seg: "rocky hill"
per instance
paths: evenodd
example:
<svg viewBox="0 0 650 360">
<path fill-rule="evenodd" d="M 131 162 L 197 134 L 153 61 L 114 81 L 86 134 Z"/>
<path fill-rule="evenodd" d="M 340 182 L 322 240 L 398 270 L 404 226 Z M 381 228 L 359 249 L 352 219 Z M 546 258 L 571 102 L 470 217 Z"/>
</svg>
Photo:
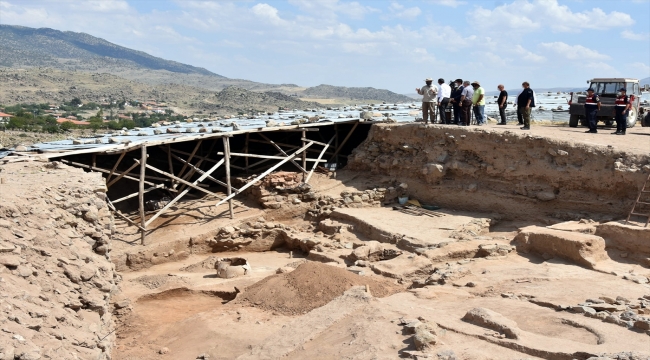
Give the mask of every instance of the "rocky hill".
<svg viewBox="0 0 650 360">
<path fill-rule="evenodd" d="M 324 98 L 340 98 L 377 101 L 384 101 L 394 103 L 412 102 L 413 99 L 407 96 L 395 93 L 388 90 L 378 89 L 370 87 L 344 87 L 321 84 L 315 87 L 310 87 L 303 91 L 300 95 L 304 97 L 319 99 Z"/>
<path fill-rule="evenodd" d="M 85 70 L 94 71 L 101 68 L 112 67 L 138 68 L 153 70 L 165 70 L 177 73 L 190 74 L 198 74 L 224 78 L 205 69 L 152 56 L 144 52 L 126 48 L 87 34 L 68 31 L 64 32 L 47 28 L 37 29 L 19 26 L 0 25 L 0 40 L 3 49 L 0 53 L 0 65 L 10 67 L 41 66 L 59 68 L 67 68 L 71 67 L 75 70 Z"/>
<path fill-rule="evenodd" d="M 198 87 L 171 83 L 162 84 L 158 86 L 126 79 L 112 74 L 63 71 L 46 68 L 10 69 L 0 67 L 0 100 L 0 104 L 35 103 L 61 103 L 78 97 L 83 102 L 104 102 L 110 99 L 119 100 L 134 100 L 142 102 L 152 98 L 165 103 L 178 111 L 189 115 L 197 111 L 221 114 L 235 114 L 239 112 L 262 111 L 277 111 L 279 107 L 294 108 L 312 108 L 320 106 L 319 103 L 302 101 L 296 97 L 285 95 L 276 91 L 254 92 L 242 88 L 231 86 L 217 92 Z"/>
<path fill-rule="evenodd" d="M 260 104 L 253 95 L 249 98 L 253 103 L 230 102 L 233 108 L 250 108 L 263 103 L 272 107 L 313 107 L 307 104 L 295 103 L 296 99 L 280 98 L 279 94 L 315 99 L 338 99 L 366 101 L 406 102 L 413 99 L 390 91 L 372 88 L 342 87 L 327 85 L 321 85 L 307 89 L 294 84 L 268 84 L 247 80 L 228 78 L 201 68 L 153 56 L 143 52 L 127 48 L 87 34 L 43 28 L 38 29 L 20 26 L 0 25 L 0 79 L 10 79 L 12 88 L 0 87 L 0 103 L 9 104 L 32 101 L 55 102 L 61 99 L 69 99 L 73 95 L 92 102 L 100 98 L 135 96 L 135 99 L 146 98 L 160 98 L 162 94 L 167 95 L 167 101 L 193 109 L 203 106 L 189 106 L 211 96 L 208 92 L 218 92 L 230 87 L 264 93 L 273 91 L 276 95 L 266 95 Z M 72 86 L 86 91 L 73 91 Z"/>
</svg>

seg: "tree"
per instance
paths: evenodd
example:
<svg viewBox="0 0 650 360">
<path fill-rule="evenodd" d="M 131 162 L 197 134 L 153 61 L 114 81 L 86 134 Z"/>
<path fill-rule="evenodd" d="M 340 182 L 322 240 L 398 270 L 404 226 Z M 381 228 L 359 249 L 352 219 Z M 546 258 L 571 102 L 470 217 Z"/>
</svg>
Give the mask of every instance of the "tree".
<svg viewBox="0 0 650 360">
<path fill-rule="evenodd" d="M 82 104 L 82 101 L 78 98 L 77 97 L 73 98 L 70 102 L 70 104 L 74 106 L 78 106 Z"/>
</svg>

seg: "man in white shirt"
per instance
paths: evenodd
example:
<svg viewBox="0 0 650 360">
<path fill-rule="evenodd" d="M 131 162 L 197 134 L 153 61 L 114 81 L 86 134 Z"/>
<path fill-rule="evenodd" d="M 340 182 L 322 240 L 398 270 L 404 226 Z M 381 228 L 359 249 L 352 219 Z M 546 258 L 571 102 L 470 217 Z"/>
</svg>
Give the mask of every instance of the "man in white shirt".
<svg viewBox="0 0 650 360">
<path fill-rule="evenodd" d="M 428 123 L 428 119 L 431 118 L 431 123 L 435 123 L 435 111 L 437 98 L 437 94 L 438 90 L 436 86 L 432 86 L 433 79 L 427 78 L 425 81 L 426 85 L 421 88 L 416 88 L 416 91 L 418 94 L 423 96 L 422 104 L 422 108 L 423 120 L 425 124 Z"/>
<path fill-rule="evenodd" d="M 445 110 L 449 104 L 451 93 L 451 87 L 447 84 L 446 84 L 444 79 L 440 78 L 438 81 L 439 86 L 438 97 L 439 111 L 441 122 L 441 124 L 451 124 L 451 119 L 447 117 Z"/>
</svg>

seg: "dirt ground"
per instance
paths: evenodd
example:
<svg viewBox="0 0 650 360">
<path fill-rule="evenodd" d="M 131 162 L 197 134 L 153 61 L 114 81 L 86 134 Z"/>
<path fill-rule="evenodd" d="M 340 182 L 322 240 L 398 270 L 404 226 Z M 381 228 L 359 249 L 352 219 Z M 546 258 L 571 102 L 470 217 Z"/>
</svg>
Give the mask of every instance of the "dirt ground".
<svg viewBox="0 0 650 360">
<path fill-rule="evenodd" d="M 280 207 L 263 209 L 261 197 L 239 195 L 235 204 L 235 219 L 228 218 L 226 205 L 214 208 L 215 199 L 193 199 L 180 202 L 158 220 L 143 246 L 136 230 L 115 217 L 108 257 L 115 267 L 114 286 L 102 299 L 109 304 L 101 309 L 103 325 L 116 329 L 109 343 L 76 355 L 84 359 L 97 352 L 113 359 L 499 359 L 650 359 L 650 230 L 637 221 L 623 225 L 625 211 L 650 171 L 650 129 L 634 128 L 625 137 L 606 134 L 586 134 L 580 129 L 535 126 L 525 134 L 513 125 L 468 128 L 385 124 L 374 126 L 368 138 L 350 157 L 349 167 L 332 176 L 316 174 L 310 183 L 308 201 L 276 200 Z M 16 315 L 21 295 L 15 285 L 9 302 L 0 296 L 0 326 L 14 347 L 0 347 L 0 360 L 23 350 L 21 337 L 14 336 L 16 324 L 28 329 L 43 358 L 52 353 L 44 328 L 32 325 L 40 313 Z M 0 247 L 0 288 L 8 278 L 12 286 L 31 279 L 55 295 L 69 272 L 43 285 L 41 270 L 25 277 L 13 261 L 22 251 Z M 24 178 L 57 170 L 18 164 L 5 165 L 0 174 L 4 182 L 0 188 L 25 190 Z M 70 283 L 66 298 L 57 297 L 73 325 L 84 318 L 73 302 L 78 291 L 82 306 L 97 311 L 84 297 L 83 291 L 96 291 L 89 280 L 80 287 Z M 37 221 L 23 222 L 16 212 L 0 213 L 0 231 L 24 242 L 23 253 L 29 247 L 26 225 L 19 237 L 12 224 L 27 224 L 38 230 Z M 436 211 L 399 211 L 394 200 L 399 192 L 424 203 L 441 205 Z M 83 255 L 72 250 L 66 258 L 58 258 L 47 269 L 64 266 L 72 257 L 83 268 Z M 65 176 L 51 177 L 50 189 L 65 187 Z M 49 199 L 48 190 L 34 186 L 31 196 Z M 446 172 L 442 177 L 431 173 L 430 169 Z M 62 339 L 64 343 L 79 347 L 78 342 Z M 31 216 L 27 205 L 20 216 Z M 67 241 L 54 245 L 68 249 Z"/>
</svg>

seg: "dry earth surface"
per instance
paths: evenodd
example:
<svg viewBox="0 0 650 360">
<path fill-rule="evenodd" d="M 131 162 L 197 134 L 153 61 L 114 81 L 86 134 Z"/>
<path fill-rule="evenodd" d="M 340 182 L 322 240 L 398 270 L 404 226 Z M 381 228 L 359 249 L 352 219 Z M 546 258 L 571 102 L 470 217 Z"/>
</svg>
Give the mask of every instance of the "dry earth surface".
<svg viewBox="0 0 650 360">
<path fill-rule="evenodd" d="M 194 199 L 179 203 L 161 218 L 143 246 L 133 228 L 110 216 L 102 200 L 104 190 L 100 176 L 52 163 L 15 163 L 1 166 L 0 246 L 0 312 L 0 359 L 81 358 L 149 359 L 650 359 L 650 228 L 621 222 L 650 170 L 647 129 L 631 129 L 626 137 L 585 134 L 573 129 L 536 126 L 527 134 L 511 127 L 477 128 L 374 124 L 366 141 L 355 150 L 346 169 L 335 174 L 317 174 L 308 187 L 297 185 L 299 174 L 278 171 L 237 199 L 235 220 L 227 217 L 227 205 L 214 208 L 215 199 Z M 431 213 L 405 213 L 392 209 L 398 196 L 406 196 L 443 207 Z M 232 264 L 226 278 L 216 276 L 225 259 Z M 234 258 L 245 258 L 247 266 L 235 265 Z"/>
</svg>

